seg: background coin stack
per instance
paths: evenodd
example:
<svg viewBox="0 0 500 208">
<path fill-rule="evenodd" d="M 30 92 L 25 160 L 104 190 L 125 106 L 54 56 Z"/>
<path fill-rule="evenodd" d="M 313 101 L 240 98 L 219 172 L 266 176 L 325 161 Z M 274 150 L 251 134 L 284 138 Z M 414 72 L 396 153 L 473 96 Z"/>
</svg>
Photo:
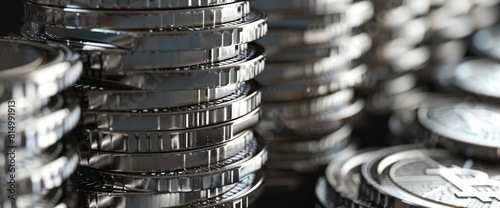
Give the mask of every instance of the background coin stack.
<svg viewBox="0 0 500 208">
<path fill-rule="evenodd" d="M 270 29 L 268 34 L 257 42 L 265 46 L 268 53 L 265 72 L 256 77 L 257 82 L 262 85 L 263 101 L 262 119 L 257 130 L 270 142 L 269 160 L 265 168 L 267 184 L 265 197 L 258 206 L 266 207 L 278 200 L 284 202 L 280 206 L 293 207 L 308 206 L 302 202 L 313 201 L 313 189 L 315 178 L 329 161 L 339 153 L 353 148 L 354 144 L 350 137 L 353 129 L 349 120 L 363 109 L 364 101 L 355 98 L 353 87 L 361 83 L 368 68 L 361 59 L 371 46 L 371 39 L 364 29 L 365 24 L 373 15 L 373 5 L 368 1 L 276 1 L 254 1 L 251 6 L 266 11 L 269 16 Z"/>
<path fill-rule="evenodd" d="M 421 140 L 420 129 L 416 121 L 416 110 L 421 103 L 428 99 L 438 99 L 443 96 L 462 96 L 465 100 L 494 101 L 499 97 L 494 89 L 497 81 L 494 59 L 493 51 L 495 47 L 492 41 L 499 35 L 494 32 L 498 26 L 493 24 L 499 22 L 496 13 L 492 14 L 491 10 L 499 10 L 498 1 L 481 1 L 469 2 L 465 1 L 460 4 L 456 4 L 441 2 L 440 7 L 434 5 L 431 9 L 429 16 L 432 20 L 431 35 L 427 42 L 433 48 L 431 60 L 421 73 L 420 80 L 427 88 L 400 96 L 396 99 L 392 114 L 388 119 L 389 138 L 388 144 L 415 143 L 424 143 L 429 146 L 434 146 L 437 141 Z M 462 17 L 474 22 L 469 26 L 461 21 L 448 21 L 439 23 L 454 25 L 438 30 L 436 19 L 434 12 L 439 11 L 452 14 L 456 13 L 441 11 L 455 11 L 462 7 Z M 483 11 L 483 19 L 477 11 Z"/>
<path fill-rule="evenodd" d="M 69 2 L 29 0 L 24 3 L 27 21 L 22 30 L 23 35 L 67 43 L 80 52 L 84 65 L 84 74 L 75 87 L 82 97 L 82 124 L 80 128 L 81 136 L 79 144 L 80 161 L 76 176 L 81 207 L 249 207 L 263 189 L 263 175 L 259 170 L 268 157 L 264 142 L 251 129 L 259 120 L 261 94 L 256 83 L 250 80 L 264 69 L 265 51 L 260 45 L 251 42 L 264 36 L 267 31 L 267 18 L 265 13 L 251 9 L 248 1 L 225 0 L 221 1 L 152 1 L 146 0 L 119 2 L 78 0 Z"/>
<path fill-rule="evenodd" d="M 367 138 L 362 142 L 368 146 L 380 145 L 386 141 L 384 137 L 374 139 L 372 135 L 386 135 L 386 125 L 379 125 L 387 123 L 387 117 L 395 107 L 398 98 L 407 94 L 417 92 L 423 90 L 418 87 L 418 77 L 416 72 L 422 69 L 427 63 L 431 54 L 430 47 L 425 44 L 429 29 L 429 21 L 427 15 L 430 6 L 428 0 L 404 0 L 388 1 L 372 0 L 375 10 L 375 15 L 367 25 L 367 29 L 371 35 L 373 40 L 373 46 L 367 56 L 367 64 L 369 68 L 367 81 L 362 86 L 358 87 L 356 93 L 366 99 L 366 112 L 364 120 L 360 125 L 361 133 L 360 138 Z"/>
<path fill-rule="evenodd" d="M 500 158 L 498 151 L 500 147 L 499 139 L 500 131 L 498 120 L 500 115 L 498 87 L 500 70 L 500 65 L 496 60 L 498 48 L 494 42 L 500 35 L 497 24 L 478 31 L 471 36 L 466 36 L 468 45 L 469 53 L 466 58 L 458 57 L 445 64 L 433 78 L 435 82 L 433 91 L 422 91 L 401 96 L 395 100 L 396 108 L 389 120 L 389 129 L 393 139 L 392 144 L 407 143 L 412 145 L 397 146 L 386 148 L 364 149 L 357 152 L 346 153 L 334 159 L 328 166 L 324 176 L 317 181 L 315 192 L 318 200 L 317 207 L 497 207 L 500 202 L 496 197 L 500 186 L 498 179 L 500 173 L 496 164 Z"/>
<path fill-rule="evenodd" d="M 370 116 L 365 119 L 365 136 L 376 134 L 383 135 L 388 134 L 385 127 L 373 128 L 373 124 L 389 122 L 389 130 L 391 134 L 386 141 L 390 144 L 397 144 L 401 142 L 397 137 L 409 141 L 402 131 L 406 131 L 398 120 L 408 120 L 400 111 L 418 100 L 424 100 L 426 92 L 430 91 L 439 92 L 456 92 L 443 77 L 449 76 L 455 63 L 464 57 L 468 56 L 466 40 L 475 30 L 493 25 L 498 19 L 497 9 L 498 1 L 464 1 L 459 3 L 451 1 L 401 1 L 397 4 L 374 1 L 376 17 L 371 23 L 370 30 L 374 40 L 374 46 L 369 56 L 368 65 L 373 73 L 368 83 L 356 92 L 367 97 L 367 110 Z M 368 140 L 363 142 L 372 145 L 379 145 L 385 141 Z"/>
<path fill-rule="evenodd" d="M 462 1 L 458 3 L 453 1 L 431 1 L 431 7 L 428 15 L 430 26 L 430 34 L 427 43 L 432 49 L 432 57 L 428 65 L 420 72 L 420 80 L 430 86 L 434 91 L 443 92 L 448 92 L 447 87 L 439 84 L 440 73 L 446 73 L 440 68 L 445 68 L 450 63 L 455 62 L 465 56 L 468 56 L 467 51 L 469 45 L 466 39 L 473 33 L 478 30 L 489 27 L 498 21 L 498 0 L 478 0 L 476 1 L 470 0 L 468 1 Z"/>
<path fill-rule="evenodd" d="M 77 99 L 68 90 L 77 80 L 82 72 L 82 63 L 79 59 L 79 55 L 67 47 L 63 45 L 30 39 L 5 37 L 0 37 L 0 142 L 0 175 L 2 179 L 0 183 L 0 207 L 66 207 L 71 205 L 74 196 L 70 192 L 67 180 L 77 167 L 78 161 L 78 155 L 75 149 L 76 140 L 70 131 L 78 124 L 81 112 Z"/>
</svg>

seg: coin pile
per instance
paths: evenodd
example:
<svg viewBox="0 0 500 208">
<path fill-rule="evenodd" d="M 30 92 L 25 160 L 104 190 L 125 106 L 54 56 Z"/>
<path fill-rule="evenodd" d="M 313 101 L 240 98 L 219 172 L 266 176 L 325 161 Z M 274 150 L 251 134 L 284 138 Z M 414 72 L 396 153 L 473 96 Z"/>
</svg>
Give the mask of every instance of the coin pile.
<svg viewBox="0 0 500 208">
<path fill-rule="evenodd" d="M 448 64 L 458 61 L 466 54 L 468 48 L 471 44 L 467 42 L 467 38 L 476 31 L 489 27 L 498 21 L 498 0 L 468 0 L 459 2 L 451 1 L 437 1 L 435 0 L 431 2 L 431 7 L 428 16 L 430 23 L 430 28 L 429 37 L 427 43 L 432 49 L 432 57 L 429 63 L 424 69 L 420 71 L 420 80 L 425 82 L 432 87 L 434 91 L 443 92 L 450 92 L 447 86 L 442 86 L 438 81 L 442 73 L 446 73 L 448 68 Z"/>
<path fill-rule="evenodd" d="M 353 142 L 350 137 L 352 129 L 350 120 L 364 108 L 364 101 L 355 97 L 353 87 L 359 85 L 363 80 L 368 67 L 361 60 L 371 46 L 370 35 L 364 30 L 366 22 L 373 16 L 373 5 L 368 1 L 339 1 L 335 0 L 321 1 L 300 0 L 302 1 L 275 0 L 252 2 L 252 6 L 268 12 L 270 29 L 268 34 L 257 42 L 265 46 L 268 53 L 265 72 L 256 77 L 257 82 L 262 85 L 263 101 L 262 120 L 259 125 L 259 131 L 270 143 L 269 161 L 266 166 L 267 189 L 291 191 L 300 190 L 309 194 L 309 189 L 303 186 L 322 168 L 338 153 L 353 147 Z"/>
<path fill-rule="evenodd" d="M 70 207 L 73 199 L 68 191 L 67 180 L 75 170 L 78 164 L 78 155 L 76 149 L 76 140 L 72 135 L 71 131 L 78 123 L 81 112 L 77 98 L 68 91 L 82 73 L 82 64 L 77 53 L 62 44 L 51 43 L 31 39 L 12 37 L 0 37 L 0 153 L 0 174 L 1 178 L 0 187 L 0 207 L 8 208 L 15 207 Z"/>
<path fill-rule="evenodd" d="M 458 57 L 450 60 L 446 63 L 441 63 L 437 68 L 433 78 L 433 83 L 434 87 L 433 91 L 422 91 L 399 97 L 396 101 L 397 105 L 389 119 L 390 143 L 394 144 L 409 143 L 424 143 L 428 146 L 436 145 L 438 141 L 432 140 L 421 140 L 421 129 L 418 124 L 416 110 L 427 100 L 442 100 L 444 96 L 448 99 L 461 100 L 468 100 L 478 102 L 492 102 L 496 103 L 500 96 L 497 91 L 498 82 L 500 81 L 498 69 L 499 65 L 495 60 L 495 45 L 488 44 L 500 35 L 497 31 L 500 26 L 497 25 L 482 29 L 468 37 L 468 48 L 475 53 L 468 57 Z M 453 54 L 453 51 L 448 52 Z"/>
<path fill-rule="evenodd" d="M 26 0 L 25 9 L 28 22 L 22 30 L 23 35 L 67 43 L 80 52 L 84 65 L 84 74 L 75 87 L 82 97 L 82 121 L 79 147 L 80 161 L 76 176 L 81 207 L 249 207 L 263 189 L 263 175 L 260 170 L 267 158 L 267 152 L 264 142 L 251 128 L 259 121 L 261 94 L 258 86 L 252 79 L 264 70 L 265 48 L 253 42 L 267 33 L 267 17 L 265 13 L 251 9 L 248 1 L 227 0 L 189 1 L 160 0 L 110 1 L 77 0 L 69 2 L 62 1 Z"/>
<path fill-rule="evenodd" d="M 378 140 L 392 144 L 413 143 L 418 130 L 410 125 L 414 119 L 411 112 L 415 109 L 419 102 L 425 100 L 429 91 L 438 92 L 457 92 L 447 80 L 453 70 L 455 63 L 464 57 L 467 51 L 467 38 L 475 30 L 494 24 L 498 18 L 496 12 L 499 1 L 464 1 L 459 3 L 452 1 L 402 1 L 399 5 L 389 3 L 381 4 L 373 3 L 379 6 L 372 24 L 378 25 L 383 30 L 373 30 L 374 47 L 370 54 L 369 64 L 371 71 L 376 73 L 370 77 L 370 83 L 359 89 L 358 94 L 364 94 L 367 98 L 367 108 L 369 115 L 365 120 L 366 137 L 372 134 L 386 134 L 386 131 L 374 130 L 373 126 L 379 123 L 389 123 L 390 136 L 386 139 L 382 137 Z M 404 51 L 415 51 L 406 56 Z M 387 129 L 382 125 L 378 129 Z M 404 21 L 405 13 L 408 17 Z M 392 6 L 395 8 L 386 10 Z M 413 67 L 402 67 L 404 65 Z M 480 11 L 484 11 L 482 15 Z"/>
<path fill-rule="evenodd" d="M 470 37 L 470 47 L 476 56 L 458 60 L 446 64 L 446 73 L 441 73 L 436 86 L 446 87 L 445 93 L 425 91 L 405 96 L 397 100 L 398 108 L 389 119 L 389 131 L 401 142 L 413 144 L 383 148 L 367 149 L 346 153 L 333 160 L 328 166 L 324 176 L 316 182 L 317 207 L 496 207 L 500 205 L 498 195 L 500 170 L 497 164 L 500 159 L 500 122 L 500 114 L 498 86 L 500 79 L 500 65 L 495 59 L 497 46 L 493 44 L 485 44 L 500 37 L 497 24 L 496 25 L 480 30 Z"/>
<path fill-rule="evenodd" d="M 375 13 L 374 18 L 370 21 L 369 26 L 373 41 L 373 46 L 369 54 L 367 63 L 370 69 L 369 81 L 363 86 L 358 89 L 358 94 L 363 95 L 367 97 L 367 109 L 369 113 L 378 116 L 390 113 L 391 108 L 396 98 L 415 89 L 418 82 L 416 71 L 420 70 L 428 61 L 431 55 L 430 48 L 425 43 L 429 29 L 429 21 L 427 15 L 429 8 L 429 0 L 404 0 L 390 1 L 372 0 L 375 8 Z"/>
</svg>

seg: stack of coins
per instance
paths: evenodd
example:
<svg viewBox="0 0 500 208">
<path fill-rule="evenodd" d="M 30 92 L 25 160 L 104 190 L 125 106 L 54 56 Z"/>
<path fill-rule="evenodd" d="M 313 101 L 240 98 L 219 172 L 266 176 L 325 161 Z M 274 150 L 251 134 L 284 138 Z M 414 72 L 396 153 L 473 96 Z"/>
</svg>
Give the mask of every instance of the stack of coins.
<svg viewBox="0 0 500 208">
<path fill-rule="evenodd" d="M 365 137 L 374 134 L 386 135 L 387 131 L 375 130 L 371 128 L 378 123 L 389 123 L 389 131 L 391 135 L 386 139 L 384 135 L 377 140 L 391 144 L 414 141 L 415 135 L 414 128 L 409 128 L 414 117 L 406 114 L 413 110 L 425 97 L 427 91 L 446 92 L 457 92 L 446 80 L 452 71 L 456 62 L 463 58 L 467 51 L 466 38 L 475 30 L 494 24 L 498 18 L 496 13 L 498 1 L 465 1 L 458 3 L 451 1 L 402 1 L 397 4 L 373 2 L 376 7 L 376 17 L 372 22 L 374 28 L 379 28 L 373 32 L 374 46 L 370 54 L 369 63 L 372 74 L 369 84 L 359 89 L 358 94 L 365 94 L 367 98 L 367 110 L 371 116 L 365 120 L 367 132 Z M 384 125 L 377 129 L 386 129 Z"/>
<path fill-rule="evenodd" d="M 335 155 L 354 147 L 350 136 L 353 129 L 350 120 L 364 108 L 364 100 L 356 98 L 353 88 L 363 81 L 367 68 L 363 61 L 364 55 L 371 46 L 370 35 L 365 32 L 365 24 L 373 16 L 373 7 L 370 1 L 339 1 L 335 0 L 321 1 L 295 1 L 276 0 L 252 2 L 252 6 L 268 12 L 270 29 L 268 34 L 257 42 L 265 46 L 268 53 L 265 72 L 256 77 L 257 82 L 262 85 L 263 101 L 262 120 L 258 128 L 261 133 L 270 143 L 269 161 L 266 166 L 267 189 L 271 192 L 284 193 L 286 198 L 295 198 L 286 202 L 291 206 L 297 206 L 294 202 L 302 197 L 290 197 L 293 192 L 286 191 L 297 191 L 303 196 L 310 194 L 317 174 Z"/>
<path fill-rule="evenodd" d="M 458 56 L 447 60 L 437 65 L 430 65 L 427 69 L 435 69 L 432 85 L 434 86 L 432 91 L 422 91 L 401 96 L 396 101 L 396 107 L 388 122 L 390 137 L 389 143 L 393 144 L 410 143 L 425 143 L 429 146 L 436 145 L 436 140 L 421 140 L 421 130 L 418 124 L 416 111 L 421 104 L 427 100 L 432 99 L 440 100 L 444 97 L 460 97 L 464 100 L 468 100 L 496 102 L 500 97 L 496 89 L 498 84 L 498 65 L 495 51 L 498 47 L 490 43 L 500 36 L 498 31 L 499 26 L 496 25 L 482 29 L 467 37 L 467 46 L 472 53 L 467 57 Z M 452 55 L 456 50 L 449 49 L 450 51 L 442 51 Z M 461 39 L 457 40 L 465 43 L 465 40 Z"/>
<path fill-rule="evenodd" d="M 263 189 L 263 176 L 260 169 L 268 157 L 264 142 L 251 129 L 259 120 L 261 93 L 253 78 L 264 70 L 265 50 L 259 45 L 251 42 L 264 36 L 267 31 L 267 15 L 261 11 L 251 10 L 249 2 L 236 0 L 180 1 L 169 0 L 101 1 L 78 0 L 69 2 L 37 0 L 26 0 L 25 5 L 27 23 L 22 30 L 24 35 L 67 43 L 80 52 L 84 63 L 84 75 L 75 87 L 82 97 L 83 112 L 79 147 L 80 161 L 76 177 L 81 207 L 249 207 Z"/>
<path fill-rule="evenodd" d="M 396 98 L 415 89 L 418 83 L 418 78 L 415 73 L 423 67 L 428 61 L 430 57 L 430 50 L 428 46 L 424 44 L 430 27 L 429 21 L 426 15 L 429 9 L 429 0 L 405 0 L 389 1 L 372 0 L 375 7 L 375 15 L 370 24 L 370 30 L 374 43 L 368 57 L 368 65 L 370 69 L 370 74 L 368 83 L 359 89 L 358 93 L 367 96 L 367 111 L 377 116 L 389 114 Z"/>
<path fill-rule="evenodd" d="M 498 0 L 474 0 L 461 1 L 460 3 L 452 1 L 437 1 L 435 0 L 431 2 L 431 8 L 428 15 L 431 24 L 429 36 L 427 43 L 432 49 L 432 57 L 429 64 L 421 72 L 420 77 L 421 81 L 425 82 L 432 87 L 434 91 L 443 92 L 450 92 L 446 86 L 440 85 L 439 80 L 443 73 L 447 73 L 448 65 L 460 60 L 466 54 L 468 46 L 466 39 L 474 32 L 489 27 L 497 22 L 498 18 Z"/>
<path fill-rule="evenodd" d="M 380 149 L 366 149 L 355 152 L 346 153 L 332 161 L 327 168 L 325 175 L 316 182 L 317 207 L 497 207 L 500 203 L 498 196 L 500 168 L 496 165 L 500 159 L 499 124 L 500 115 L 498 85 L 500 78 L 500 65 L 495 59 L 497 46 L 493 44 L 485 44 L 500 37 L 497 25 L 480 30 L 470 37 L 470 47 L 476 56 L 458 60 L 447 64 L 446 73 L 441 73 L 436 86 L 447 87 L 440 90 L 449 93 L 441 93 L 425 91 L 402 97 L 396 101 L 399 107 L 389 119 L 389 131 L 401 143 L 411 143 L 413 144 Z"/>
<path fill-rule="evenodd" d="M 59 44 L 23 38 L 0 37 L 0 141 L 0 175 L 2 179 L 0 183 L 0 207 L 52 207 L 59 206 L 64 207 L 71 206 L 73 198 L 68 188 L 67 180 L 75 170 L 78 164 L 78 155 L 76 149 L 76 140 L 70 131 L 78 124 L 81 112 L 77 98 L 68 91 L 82 73 L 82 64 L 77 53 L 66 46 Z"/>
</svg>

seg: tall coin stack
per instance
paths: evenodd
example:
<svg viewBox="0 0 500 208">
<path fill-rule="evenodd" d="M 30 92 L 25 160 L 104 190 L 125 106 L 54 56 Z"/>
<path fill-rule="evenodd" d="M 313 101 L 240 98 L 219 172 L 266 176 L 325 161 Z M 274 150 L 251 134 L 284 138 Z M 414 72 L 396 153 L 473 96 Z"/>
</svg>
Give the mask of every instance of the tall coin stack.
<svg viewBox="0 0 500 208">
<path fill-rule="evenodd" d="M 386 142 L 385 136 L 387 132 L 387 117 L 397 105 L 397 100 L 402 96 L 423 90 L 418 87 L 418 77 L 416 72 L 420 70 L 427 64 L 431 54 L 430 48 L 425 44 L 429 29 L 429 23 L 427 15 L 430 6 L 429 0 L 397 0 L 393 1 L 371 0 L 374 6 L 375 15 L 366 26 L 373 40 L 373 46 L 367 56 L 366 63 L 369 69 L 367 79 L 362 86 L 356 88 L 356 93 L 360 96 L 365 98 L 366 102 L 366 113 L 362 123 L 358 127 L 360 133 L 360 137 L 364 146 L 379 146 Z"/>
<path fill-rule="evenodd" d="M 84 63 L 84 76 L 75 87 L 81 94 L 83 111 L 79 148 L 80 161 L 76 177 L 78 187 L 80 207 L 250 207 L 263 189 L 263 175 L 260 170 L 267 158 L 267 152 L 264 142 L 251 129 L 259 120 L 261 93 L 257 84 L 251 79 L 264 70 L 265 53 L 264 48 L 253 42 L 267 33 L 267 17 L 265 13 L 250 9 L 249 1 L 227 0 L 189 1 L 163 0 L 105 1 L 75 0 L 70 2 L 64 1 L 27 0 L 25 6 L 27 23 L 22 32 L 28 36 L 67 43 L 80 52 Z"/>
<path fill-rule="evenodd" d="M 362 61 L 363 56 L 371 46 L 371 40 L 368 34 L 363 30 L 366 22 L 373 16 L 373 5 L 368 1 L 297 1 L 276 0 L 251 2 L 253 7 L 266 11 L 269 16 L 270 32 L 258 42 L 265 46 L 268 53 L 265 72 L 256 77 L 257 82 L 262 85 L 263 101 L 262 120 L 259 125 L 259 131 L 270 143 L 269 160 L 266 167 L 267 190 L 273 193 L 271 201 L 281 192 L 286 199 L 283 206 L 300 206 L 296 200 L 304 201 L 311 195 L 316 173 L 333 157 L 339 153 L 355 147 L 350 138 L 353 129 L 348 120 L 359 113 L 364 108 L 364 101 L 355 98 L 353 87 L 361 83 L 367 70 L 366 66 Z"/>
<path fill-rule="evenodd" d="M 77 53 L 62 44 L 49 43 L 32 39 L 8 37 L 0 37 L 0 139 L 0 175 L 2 179 L 0 183 L 0 207 L 7 208 L 71 206 L 73 198 L 68 188 L 67 180 L 78 166 L 78 154 L 76 150 L 76 140 L 71 131 L 78 123 L 81 112 L 77 98 L 67 90 L 75 83 L 82 73 L 82 64 Z"/>
<path fill-rule="evenodd" d="M 370 70 L 370 82 L 359 92 L 367 96 L 367 108 L 370 113 L 376 115 L 385 115 L 389 113 L 394 102 L 397 96 L 408 92 L 414 90 L 418 82 L 418 78 L 414 72 L 426 65 L 430 57 L 430 48 L 425 44 L 429 29 L 429 21 L 426 15 L 430 6 L 429 0 L 405 0 L 389 1 L 371 0 L 375 6 L 375 15 L 369 24 L 370 32 L 373 38 L 374 44 L 370 52 L 368 62 Z"/>
</svg>

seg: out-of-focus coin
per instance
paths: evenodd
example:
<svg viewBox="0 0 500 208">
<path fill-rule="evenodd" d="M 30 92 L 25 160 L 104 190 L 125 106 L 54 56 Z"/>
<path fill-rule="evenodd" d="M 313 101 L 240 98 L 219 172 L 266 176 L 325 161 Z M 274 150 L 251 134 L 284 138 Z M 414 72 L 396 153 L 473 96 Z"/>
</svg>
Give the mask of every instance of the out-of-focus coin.
<svg viewBox="0 0 500 208">
<path fill-rule="evenodd" d="M 479 59 L 470 59 L 464 60 L 457 65 L 454 71 L 452 82 L 454 86 L 473 95 L 484 96 L 491 99 L 500 99 L 500 91 L 498 91 L 500 84 L 500 64 L 492 59 L 487 59 L 481 58 Z"/>
<path fill-rule="evenodd" d="M 430 133 L 429 137 L 437 136 L 446 147 L 453 151 L 461 153 L 468 156 L 477 157 L 487 159 L 498 159 L 500 146 L 500 123 L 496 122 L 500 117 L 500 109 L 497 105 L 489 103 L 476 103 L 459 102 L 455 103 L 441 104 L 436 105 L 419 107 L 418 112 L 418 120 Z"/>
</svg>

